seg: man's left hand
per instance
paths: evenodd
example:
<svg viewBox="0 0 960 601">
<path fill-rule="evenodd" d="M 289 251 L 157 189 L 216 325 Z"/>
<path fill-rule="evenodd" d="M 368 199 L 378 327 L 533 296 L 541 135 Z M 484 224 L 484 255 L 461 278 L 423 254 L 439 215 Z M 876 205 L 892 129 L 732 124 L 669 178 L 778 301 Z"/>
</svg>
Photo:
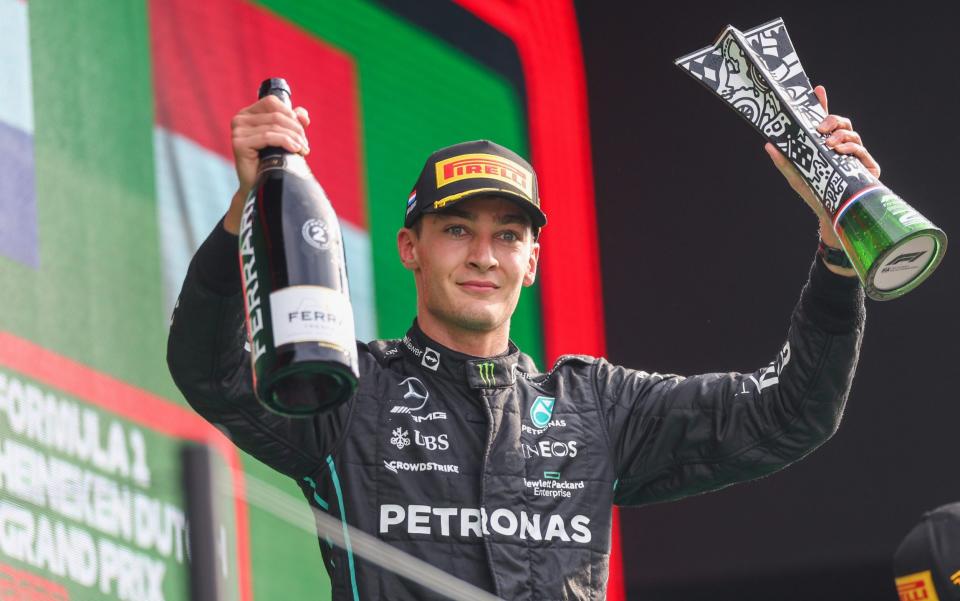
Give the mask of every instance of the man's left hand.
<svg viewBox="0 0 960 601">
<path fill-rule="evenodd" d="M 826 146 L 840 154 L 850 154 L 858 158 L 867 170 L 878 179 L 882 169 L 863 145 L 861 137 L 852 127 L 850 118 L 829 114 L 826 90 L 823 86 L 816 86 L 814 92 L 828 115 L 818 126 L 818 132 L 828 136 L 825 142 Z M 765 149 L 774 164 L 790 185 L 816 214 L 820 222 L 820 236 L 826 245 L 840 249 L 841 243 L 833 228 L 830 216 L 790 160 L 785 157 L 772 143 L 766 143 Z M 856 275 L 853 269 L 842 269 L 828 264 L 830 270 L 842 275 Z"/>
</svg>

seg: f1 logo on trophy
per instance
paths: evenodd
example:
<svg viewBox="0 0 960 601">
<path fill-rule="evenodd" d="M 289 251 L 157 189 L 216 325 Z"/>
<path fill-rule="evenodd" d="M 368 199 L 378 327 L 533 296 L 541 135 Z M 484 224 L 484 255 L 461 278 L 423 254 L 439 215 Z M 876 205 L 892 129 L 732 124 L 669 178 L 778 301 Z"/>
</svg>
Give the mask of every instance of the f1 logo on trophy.
<svg viewBox="0 0 960 601">
<path fill-rule="evenodd" d="M 915 288 L 931 274 L 943 258 L 947 242 L 946 234 L 871 175 L 855 157 L 836 153 L 825 145 L 826 137 L 817 131 L 817 126 L 826 116 L 799 61 L 782 19 L 777 19 L 745 32 L 728 25 L 721 33 L 714 44 L 678 59 L 674 62 L 731 106 L 782 152 L 793 164 L 831 216 L 833 226 L 869 297 L 879 301 L 897 298 Z"/>
</svg>

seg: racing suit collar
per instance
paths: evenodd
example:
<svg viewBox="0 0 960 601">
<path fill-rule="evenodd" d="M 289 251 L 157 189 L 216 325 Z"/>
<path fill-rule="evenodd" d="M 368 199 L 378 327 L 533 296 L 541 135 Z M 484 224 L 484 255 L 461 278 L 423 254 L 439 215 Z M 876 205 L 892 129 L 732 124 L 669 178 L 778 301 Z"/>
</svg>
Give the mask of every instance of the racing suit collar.
<svg viewBox="0 0 960 601">
<path fill-rule="evenodd" d="M 458 352 L 441 345 L 422 332 L 415 319 L 400 346 L 402 352 L 409 359 L 419 364 L 422 369 L 436 372 L 438 376 L 449 378 L 458 382 L 466 382 L 469 387 L 475 389 L 505 388 L 515 385 L 517 366 L 522 354 L 512 341 L 508 341 L 508 350 L 504 354 L 493 357 L 477 357 Z"/>
</svg>

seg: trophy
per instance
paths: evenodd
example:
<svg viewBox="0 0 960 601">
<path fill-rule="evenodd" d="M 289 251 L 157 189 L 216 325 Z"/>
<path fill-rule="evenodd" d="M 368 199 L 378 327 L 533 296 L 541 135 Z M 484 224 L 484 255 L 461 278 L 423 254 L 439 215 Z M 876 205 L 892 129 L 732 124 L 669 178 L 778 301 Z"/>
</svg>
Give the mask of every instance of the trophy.
<svg viewBox="0 0 960 601">
<path fill-rule="evenodd" d="M 826 136 L 817 132 L 817 126 L 826 116 L 799 61 L 781 18 L 744 32 L 728 25 L 713 44 L 678 59 L 674 62 L 731 106 L 791 161 L 830 215 L 833 226 L 869 297 L 879 301 L 897 298 L 915 288 L 931 274 L 943 258 L 947 241 L 945 233 L 871 175 L 856 157 L 837 153 L 825 145 Z"/>
</svg>

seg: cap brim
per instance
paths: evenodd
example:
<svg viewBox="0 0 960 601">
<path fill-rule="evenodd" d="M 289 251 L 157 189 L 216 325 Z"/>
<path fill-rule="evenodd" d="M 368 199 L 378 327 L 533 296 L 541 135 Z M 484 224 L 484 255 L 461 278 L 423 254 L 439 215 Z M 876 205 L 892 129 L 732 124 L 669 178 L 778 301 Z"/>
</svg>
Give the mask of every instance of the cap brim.
<svg viewBox="0 0 960 601">
<path fill-rule="evenodd" d="M 479 196 L 494 196 L 501 197 L 514 202 L 530 217 L 532 226 L 539 229 L 546 225 L 547 219 L 544 212 L 522 195 L 507 189 L 497 188 L 480 188 L 467 191 L 444 199 L 444 205 L 440 208 L 429 207 L 422 209 L 420 213 L 441 213 L 461 202 Z"/>
</svg>

